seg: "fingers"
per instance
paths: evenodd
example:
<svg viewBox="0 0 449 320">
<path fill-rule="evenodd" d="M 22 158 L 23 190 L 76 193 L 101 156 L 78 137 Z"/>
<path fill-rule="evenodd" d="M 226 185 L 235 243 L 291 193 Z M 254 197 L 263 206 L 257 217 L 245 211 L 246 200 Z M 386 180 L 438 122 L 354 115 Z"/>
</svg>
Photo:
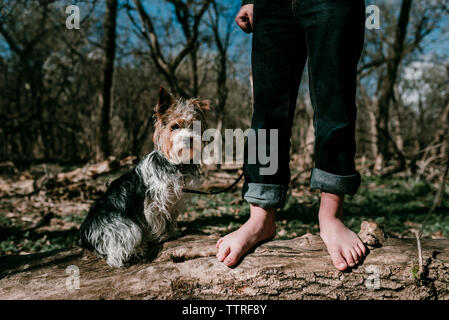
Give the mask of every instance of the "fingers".
<svg viewBox="0 0 449 320">
<path fill-rule="evenodd" d="M 247 33 L 251 33 L 251 25 L 250 25 L 248 17 L 244 16 L 245 17 L 239 16 L 236 19 L 236 21 L 238 25 L 243 31 Z"/>
<path fill-rule="evenodd" d="M 252 33 L 253 27 L 253 10 L 252 10 L 248 12 L 248 17 L 250 25 L 251 31 Z"/>
<path fill-rule="evenodd" d="M 237 24 L 243 31 L 247 33 L 251 33 L 253 28 L 253 5 L 246 5 L 242 7 L 237 15 L 235 20 Z"/>
</svg>

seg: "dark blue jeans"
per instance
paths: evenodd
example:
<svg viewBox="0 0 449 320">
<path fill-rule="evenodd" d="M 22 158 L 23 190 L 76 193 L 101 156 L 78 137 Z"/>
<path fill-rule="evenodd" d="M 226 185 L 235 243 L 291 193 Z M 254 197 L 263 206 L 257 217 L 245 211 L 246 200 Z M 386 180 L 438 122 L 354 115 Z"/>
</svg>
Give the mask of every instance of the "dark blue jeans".
<svg viewBox="0 0 449 320">
<path fill-rule="evenodd" d="M 361 178 L 355 167 L 354 159 L 356 150 L 355 129 L 357 109 L 355 101 L 357 74 L 357 65 L 363 48 L 365 21 L 365 4 L 363 0 L 255 0 L 252 47 L 252 65 L 254 89 L 254 111 L 252 121 L 252 129 L 278 129 L 278 171 L 273 175 L 260 175 L 261 163 L 249 164 L 246 156 L 244 167 L 245 183 L 243 189 L 243 198 L 249 202 L 267 208 L 282 207 L 285 201 L 287 188 L 290 181 L 290 140 L 297 96 L 303 70 L 308 59 L 309 84 L 311 100 L 314 111 L 313 121 L 315 134 L 314 155 L 314 165 L 310 178 L 310 188 L 337 194 L 355 194 L 360 186 Z M 271 150 L 267 144 L 267 155 Z"/>
</svg>

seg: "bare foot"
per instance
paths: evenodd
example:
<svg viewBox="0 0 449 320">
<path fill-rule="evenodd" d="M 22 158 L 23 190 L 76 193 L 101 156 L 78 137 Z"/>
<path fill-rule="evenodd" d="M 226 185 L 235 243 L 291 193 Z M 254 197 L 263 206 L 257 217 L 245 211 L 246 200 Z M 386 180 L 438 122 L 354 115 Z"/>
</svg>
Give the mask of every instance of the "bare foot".
<svg viewBox="0 0 449 320">
<path fill-rule="evenodd" d="M 270 240 L 274 237 L 276 228 L 274 216 L 275 209 L 265 209 L 252 204 L 251 203 L 250 215 L 250 219 L 237 230 L 218 240 L 216 246 L 218 250 L 217 257 L 220 262 L 224 262 L 226 266 L 230 267 L 236 264 L 244 254 L 245 254 L 254 246 L 263 241 Z"/>
<path fill-rule="evenodd" d="M 352 267 L 359 263 L 366 253 L 366 248 L 357 235 L 344 225 L 342 220 L 343 216 L 343 202 L 344 196 L 323 192 L 321 194 L 321 201 L 319 213 L 320 235 L 326 245 L 334 265 L 337 269 L 343 271 L 349 267 Z"/>
</svg>

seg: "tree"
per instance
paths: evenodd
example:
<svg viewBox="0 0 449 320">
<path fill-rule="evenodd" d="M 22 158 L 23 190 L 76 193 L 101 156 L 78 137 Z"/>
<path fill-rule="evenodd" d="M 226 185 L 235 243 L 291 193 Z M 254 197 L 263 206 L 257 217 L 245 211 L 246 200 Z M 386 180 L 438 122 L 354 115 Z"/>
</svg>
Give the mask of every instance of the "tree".
<svg viewBox="0 0 449 320">
<path fill-rule="evenodd" d="M 110 147 L 109 135 L 110 127 L 110 117 L 112 102 L 113 79 L 114 71 L 114 65 L 116 46 L 116 29 L 117 9 L 118 5 L 117 0 L 106 0 L 106 11 L 104 23 L 104 55 L 102 63 L 102 86 L 99 98 L 100 121 L 99 121 L 97 138 L 98 140 L 97 144 L 96 161 L 101 160 L 109 156 L 111 152 Z"/>
<path fill-rule="evenodd" d="M 205 13 L 213 0 L 203 0 L 197 5 L 191 0 L 185 2 L 178 0 L 166 0 L 173 5 L 177 21 L 181 26 L 182 31 L 185 41 L 178 53 L 171 57 L 163 52 L 158 35 L 154 26 L 152 18 L 145 9 L 140 0 L 134 0 L 134 4 L 140 20 L 139 26 L 130 12 L 131 8 L 128 4 L 128 15 L 135 26 L 137 31 L 145 40 L 149 47 L 151 57 L 158 69 L 164 76 L 173 94 L 183 97 L 194 97 L 198 96 L 198 73 L 197 54 L 199 46 L 199 40 L 200 24 Z M 191 78 L 192 80 L 190 85 L 181 83 L 177 71 L 187 56 L 190 56 Z"/>
<path fill-rule="evenodd" d="M 390 120 L 390 115 L 389 111 L 390 107 L 390 103 L 393 98 L 394 92 L 394 86 L 396 82 L 399 67 L 403 57 L 404 44 L 407 31 L 412 3 L 412 0 L 403 0 L 401 6 L 399 17 L 396 25 L 393 45 L 389 49 L 386 59 L 386 69 L 379 79 L 378 86 L 377 115 L 376 123 L 377 145 L 377 154 L 375 155 L 376 163 L 375 168 L 379 170 L 383 165 L 385 160 L 388 160 L 389 154 L 389 145 L 391 140 L 388 128 L 388 124 Z"/>
<path fill-rule="evenodd" d="M 433 33 L 446 15 L 442 1 L 437 1 L 430 3 L 402 0 L 399 9 L 399 15 L 396 15 L 396 5 L 385 3 L 382 12 L 382 32 L 375 30 L 368 30 L 365 49 L 359 69 L 359 92 L 361 97 L 360 102 L 364 105 L 367 116 L 367 126 L 359 126 L 361 131 L 365 127 L 369 128 L 368 139 L 361 139 L 369 142 L 374 163 L 374 170 L 379 173 L 388 166 L 392 160 L 398 160 L 399 164 L 391 167 L 382 174 L 387 175 L 409 168 L 413 171 L 416 167 L 417 155 L 421 150 L 415 150 L 415 143 L 407 143 L 407 139 L 420 142 L 424 140 L 419 136 L 419 132 L 412 138 L 412 129 L 417 118 L 410 102 L 403 101 L 403 97 L 410 96 L 410 88 L 404 73 L 410 70 L 414 63 L 423 63 L 422 48 L 430 43 L 429 35 Z M 424 106 L 420 104 L 417 109 L 427 109 L 433 107 L 430 105 Z M 408 127 L 405 116 L 412 122 Z M 426 83 L 431 84 L 433 80 L 430 80 Z"/>
</svg>

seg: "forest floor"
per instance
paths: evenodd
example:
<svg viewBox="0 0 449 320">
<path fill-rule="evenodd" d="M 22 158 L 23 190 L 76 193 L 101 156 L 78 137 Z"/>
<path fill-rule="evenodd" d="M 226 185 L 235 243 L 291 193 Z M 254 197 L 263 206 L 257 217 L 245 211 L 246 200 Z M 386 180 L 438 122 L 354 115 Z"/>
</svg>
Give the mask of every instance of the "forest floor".
<svg viewBox="0 0 449 320">
<path fill-rule="evenodd" d="M 36 190 L 36 181 L 45 174 L 77 170 L 77 167 L 62 167 L 48 164 L 36 166 L 25 171 L 0 175 L 0 255 L 34 253 L 69 247 L 78 244 L 78 228 L 87 214 L 91 202 L 104 191 L 107 183 L 124 172 L 125 168 L 86 177 L 82 185 L 76 183 L 71 187 L 47 188 Z M 345 221 L 350 228 L 358 232 L 362 220 L 372 220 L 382 225 L 387 235 L 400 238 L 415 237 L 411 230 L 420 228 L 426 217 L 436 192 L 436 186 L 424 181 L 416 181 L 412 178 L 396 177 L 385 179 L 362 174 L 362 184 L 356 196 L 347 196 L 345 203 Z M 224 235 L 238 228 L 249 217 L 249 205 L 241 199 L 241 189 L 237 187 L 230 192 L 213 196 L 195 195 L 188 201 L 187 211 L 178 218 L 178 229 L 181 234 L 215 234 Z M 304 175 L 292 182 L 286 206 L 276 214 L 276 221 L 278 226 L 276 239 L 291 239 L 307 233 L 318 233 L 317 215 L 319 204 L 319 191 L 310 191 L 308 184 L 308 177 Z M 436 238 L 449 238 L 449 197 L 445 196 L 441 206 L 428 217 L 424 225 L 424 237 Z M 210 185 L 219 180 L 222 185 L 230 184 L 239 173 L 214 171 L 207 174 L 205 183 Z M 294 168 L 291 175 L 295 175 Z"/>
</svg>

